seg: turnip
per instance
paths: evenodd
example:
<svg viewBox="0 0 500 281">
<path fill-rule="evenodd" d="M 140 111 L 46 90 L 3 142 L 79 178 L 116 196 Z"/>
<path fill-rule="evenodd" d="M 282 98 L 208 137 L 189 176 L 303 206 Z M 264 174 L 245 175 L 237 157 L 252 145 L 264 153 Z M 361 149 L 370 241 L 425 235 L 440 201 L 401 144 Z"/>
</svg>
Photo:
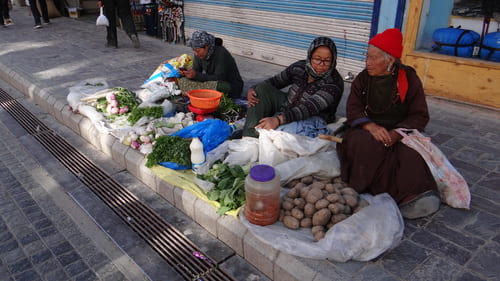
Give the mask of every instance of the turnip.
<svg viewBox="0 0 500 281">
<path fill-rule="evenodd" d="M 150 143 L 151 141 L 151 140 L 149 136 L 140 136 L 139 138 L 142 144 L 143 143 Z"/>
<path fill-rule="evenodd" d="M 110 113 L 114 115 L 117 114 L 118 114 L 119 110 L 118 107 L 113 107 L 112 106 L 111 111 Z"/>
<path fill-rule="evenodd" d="M 134 142 L 133 140 L 130 146 L 134 149 L 138 149 L 140 146 L 140 144 L 135 140 Z"/>
<path fill-rule="evenodd" d="M 109 104 L 106 106 L 106 112 L 111 113 L 111 111 L 113 107 Z"/>
<path fill-rule="evenodd" d="M 119 114 L 123 114 L 128 112 L 128 107 L 126 106 L 124 106 L 119 109 Z"/>
<path fill-rule="evenodd" d="M 131 145 L 132 141 L 130 137 L 131 136 L 126 136 L 123 140 L 122 142 L 123 144 L 129 146 L 127 145 Z"/>
<path fill-rule="evenodd" d="M 130 137 L 132 141 L 136 141 L 138 139 L 138 135 L 134 133 L 130 135 Z"/>
</svg>

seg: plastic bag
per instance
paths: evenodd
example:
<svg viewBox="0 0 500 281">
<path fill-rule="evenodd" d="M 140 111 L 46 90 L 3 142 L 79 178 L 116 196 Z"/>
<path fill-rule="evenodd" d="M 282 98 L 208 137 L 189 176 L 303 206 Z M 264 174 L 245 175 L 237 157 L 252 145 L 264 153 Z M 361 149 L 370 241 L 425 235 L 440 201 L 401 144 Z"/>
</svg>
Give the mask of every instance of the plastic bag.
<svg viewBox="0 0 500 281">
<path fill-rule="evenodd" d="M 181 76 L 176 68 L 168 63 L 159 66 L 145 82 L 141 86 L 141 88 L 147 88 L 150 83 L 160 83 L 165 82 L 167 78 L 180 77 L 182 77 Z"/>
<path fill-rule="evenodd" d="M 100 7 L 100 15 L 98 17 L 96 21 L 96 25 L 99 26 L 109 26 L 109 21 L 105 15 L 104 15 L 103 11 L 103 7 Z"/>
<path fill-rule="evenodd" d="M 244 138 L 240 139 L 227 141 L 228 145 L 228 149 L 227 150 L 228 154 L 222 163 L 226 163 L 230 165 L 239 165 L 241 166 L 257 162 L 259 157 L 259 140 L 255 138 Z"/>
<path fill-rule="evenodd" d="M 432 143 L 430 138 L 424 136 L 417 129 L 395 129 L 399 134 L 403 136 L 402 143 L 415 150 L 420 154 L 428 166 L 436 182 L 442 200 L 451 207 L 458 208 L 469 209 L 470 203 L 470 192 L 466 181 L 453 166 L 439 148 Z"/>
<path fill-rule="evenodd" d="M 225 141 L 229 137 L 231 133 L 231 129 L 227 122 L 223 121 L 219 119 L 207 119 L 203 121 L 184 128 L 171 135 L 174 136 L 179 136 L 185 138 L 194 137 L 198 137 L 202 141 L 204 148 L 205 153 L 209 152 Z"/>
<path fill-rule="evenodd" d="M 288 254 L 311 259 L 329 259 L 339 262 L 344 262 L 349 260 L 368 261 L 373 259 L 388 250 L 396 247 L 402 239 L 404 228 L 404 222 L 396 202 L 386 193 L 373 196 L 365 193 L 360 196 L 371 204 L 348 218 L 338 223 L 327 231 L 325 237 L 315 243 L 310 228 L 303 228 L 296 230 L 287 229 L 280 221 L 268 226 L 260 226 L 249 223 L 246 219 L 243 212 L 239 212 L 240 220 L 258 239 L 272 247 Z"/>
<path fill-rule="evenodd" d="M 311 156 L 295 158 L 281 163 L 275 166 L 274 167 L 280 178 L 281 185 L 285 185 L 292 180 L 304 177 L 305 176 L 311 175 L 319 179 L 329 179 L 340 175 L 340 163 L 336 150 L 329 150 L 331 151 L 322 152 Z"/>
<path fill-rule="evenodd" d="M 335 146 L 331 142 L 317 138 L 312 138 L 305 136 L 298 135 L 285 132 L 272 130 L 258 129 L 259 135 L 259 163 L 273 166 L 294 158 L 314 155 L 319 152 L 323 152 L 329 150 L 334 150 Z"/>
</svg>

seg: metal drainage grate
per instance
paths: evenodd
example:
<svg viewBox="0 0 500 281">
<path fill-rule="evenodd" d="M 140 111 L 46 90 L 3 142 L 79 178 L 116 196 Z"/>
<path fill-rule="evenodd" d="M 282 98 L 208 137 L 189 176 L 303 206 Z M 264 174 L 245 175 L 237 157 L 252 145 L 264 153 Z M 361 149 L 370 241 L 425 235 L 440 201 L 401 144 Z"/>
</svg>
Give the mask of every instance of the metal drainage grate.
<svg viewBox="0 0 500 281">
<path fill-rule="evenodd" d="M 227 273 L 218 267 L 216 263 L 201 252 L 200 249 L 175 228 L 170 225 L 152 210 L 140 202 L 136 196 L 98 167 L 55 132 L 49 128 L 18 102 L 0 88 L 0 105 L 11 115 L 16 119 L 19 124 L 51 153 L 73 174 L 102 200 L 179 273 L 187 280 L 236 280 Z"/>
</svg>

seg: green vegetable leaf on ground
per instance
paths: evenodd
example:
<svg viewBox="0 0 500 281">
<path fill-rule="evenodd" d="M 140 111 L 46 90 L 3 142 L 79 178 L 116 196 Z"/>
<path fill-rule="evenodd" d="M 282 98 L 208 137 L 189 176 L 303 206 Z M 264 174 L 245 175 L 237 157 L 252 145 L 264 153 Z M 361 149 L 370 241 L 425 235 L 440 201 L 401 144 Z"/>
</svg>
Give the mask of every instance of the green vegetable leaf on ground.
<svg viewBox="0 0 500 281">
<path fill-rule="evenodd" d="M 213 165 L 211 169 L 205 174 L 201 175 L 197 175 L 197 177 L 203 180 L 209 181 L 215 184 L 215 187 L 206 194 L 209 200 L 220 202 L 221 207 L 217 210 L 217 214 L 222 215 L 228 211 L 237 209 L 245 204 L 245 197 L 244 184 L 246 175 L 248 174 L 243 167 L 236 165 L 231 166 L 218 163 Z"/>
<path fill-rule="evenodd" d="M 182 138 L 178 136 L 172 136 L 164 135 L 166 136 L 161 136 L 155 139 L 152 152 L 147 155 L 146 167 L 151 167 L 158 164 L 160 162 L 173 162 L 181 165 L 190 167 L 191 166 L 189 142 Z"/>
</svg>

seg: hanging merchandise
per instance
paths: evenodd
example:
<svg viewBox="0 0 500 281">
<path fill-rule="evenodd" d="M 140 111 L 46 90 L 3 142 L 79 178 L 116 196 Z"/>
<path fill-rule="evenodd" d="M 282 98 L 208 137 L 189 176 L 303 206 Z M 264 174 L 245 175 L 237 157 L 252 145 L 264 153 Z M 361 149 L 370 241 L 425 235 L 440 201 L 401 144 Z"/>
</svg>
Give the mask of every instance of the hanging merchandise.
<svg viewBox="0 0 500 281">
<path fill-rule="evenodd" d="M 183 5 L 183 1 L 160 0 L 158 4 L 158 12 L 161 30 L 162 38 L 165 41 L 171 43 L 185 43 L 183 27 L 184 20 Z"/>
</svg>

